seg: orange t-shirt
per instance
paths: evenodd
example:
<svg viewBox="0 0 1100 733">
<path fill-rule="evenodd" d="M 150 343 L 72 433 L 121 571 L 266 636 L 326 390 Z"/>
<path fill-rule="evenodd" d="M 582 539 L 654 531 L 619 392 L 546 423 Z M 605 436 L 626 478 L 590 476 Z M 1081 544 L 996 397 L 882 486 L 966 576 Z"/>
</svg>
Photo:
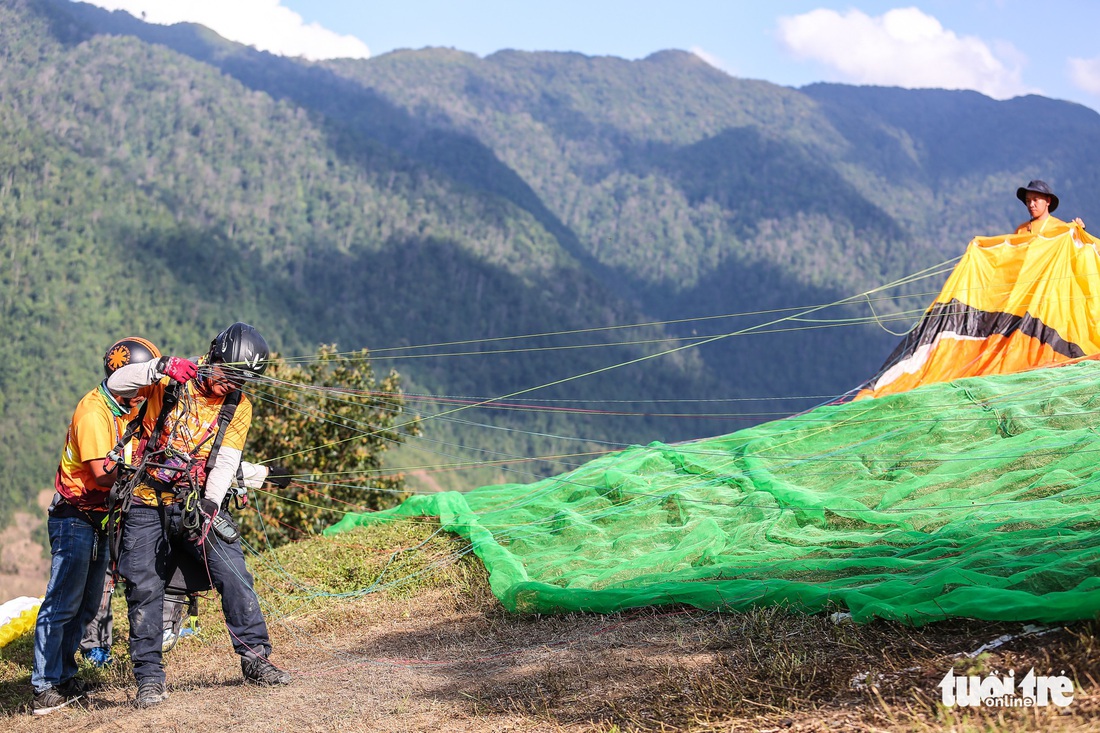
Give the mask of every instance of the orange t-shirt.
<svg viewBox="0 0 1100 733">
<path fill-rule="evenodd" d="M 105 510 L 110 488 L 97 485 L 93 472 L 84 462 L 104 459 L 119 441 L 132 414 L 119 417 L 114 415 L 105 396 L 98 387 L 85 395 L 78 404 L 69 426 L 61 459 L 55 478 L 55 489 L 71 504 L 81 510 Z"/>
<path fill-rule="evenodd" d="M 150 477 L 165 484 L 180 481 L 179 487 L 186 485 L 186 466 L 204 466 L 214 442 L 218 426 L 218 420 L 225 398 L 205 395 L 198 391 L 193 381 L 184 385 L 178 402 L 165 421 L 162 435 L 156 446 L 148 446 L 145 450 L 159 450 L 166 447 L 172 449 L 154 460 L 161 464 L 178 464 L 183 470 L 149 468 Z M 225 432 L 222 442 L 222 447 L 243 450 L 252 418 L 251 402 L 242 394 L 241 399 Z M 152 385 L 143 389 L 138 393 L 147 398 L 149 404 L 144 419 L 145 434 L 149 435 L 154 429 L 164 401 L 165 390 L 171 381 L 167 377 Z M 148 506 L 157 506 L 157 489 L 141 483 L 134 491 L 134 502 Z M 161 491 L 160 502 L 168 504 L 176 501 L 175 493 Z M 195 460 L 188 462 L 187 455 Z"/>
<path fill-rule="evenodd" d="M 1033 226 L 1034 222 L 1030 221 L 1023 223 L 1017 227 L 1015 234 L 1020 234 L 1029 233 L 1040 234 L 1047 229 L 1053 229 L 1059 226 L 1067 226 L 1066 222 L 1052 216 L 1048 216 L 1040 222 L 1037 228 L 1033 232 Z"/>
</svg>

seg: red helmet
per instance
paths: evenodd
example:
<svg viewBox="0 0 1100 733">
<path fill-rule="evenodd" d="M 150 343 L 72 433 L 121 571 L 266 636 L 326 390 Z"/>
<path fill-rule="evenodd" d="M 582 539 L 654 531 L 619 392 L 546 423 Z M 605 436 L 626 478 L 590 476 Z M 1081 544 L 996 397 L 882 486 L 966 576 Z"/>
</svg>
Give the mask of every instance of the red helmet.
<svg viewBox="0 0 1100 733">
<path fill-rule="evenodd" d="M 128 337 L 115 342 L 106 352 L 103 360 L 105 376 L 109 377 L 119 368 L 132 363 L 141 363 L 160 358 L 161 354 L 158 348 L 148 340 L 138 337 Z"/>
</svg>

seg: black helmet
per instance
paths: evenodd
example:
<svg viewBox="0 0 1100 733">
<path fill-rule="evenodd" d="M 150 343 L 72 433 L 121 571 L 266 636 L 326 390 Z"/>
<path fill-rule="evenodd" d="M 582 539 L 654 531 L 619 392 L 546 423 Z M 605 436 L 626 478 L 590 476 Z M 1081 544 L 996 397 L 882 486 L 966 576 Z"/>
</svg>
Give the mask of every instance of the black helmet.
<svg viewBox="0 0 1100 733">
<path fill-rule="evenodd" d="M 208 358 L 209 363 L 226 365 L 233 371 L 238 371 L 242 377 L 262 375 L 266 368 L 269 355 L 269 348 L 264 338 L 254 327 L 238 321 L 225 329 L 212 341 Z"/>
<path fill-rule="evenodd" d="M 157 347 L 148 340 L 138 337 L 127 337 L 116 342 L 106 351 L 103 361 L 105 377 L 110 377 L 117 369 L 132 363 L 141 363 L 160 358 L 162 355 Z"/>
</svg>

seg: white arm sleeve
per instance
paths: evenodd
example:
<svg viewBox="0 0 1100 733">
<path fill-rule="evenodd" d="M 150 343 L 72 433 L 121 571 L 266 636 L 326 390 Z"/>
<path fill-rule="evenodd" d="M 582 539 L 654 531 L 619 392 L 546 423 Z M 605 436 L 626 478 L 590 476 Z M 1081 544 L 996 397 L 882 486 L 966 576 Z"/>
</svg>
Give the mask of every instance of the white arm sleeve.
<svg viewBox="0 0 1100 733">
<path fill-rule="evenodd" d="M 263 465 L 242 461 L 240 465 L 244 486 L 249 489 L 256 489 L 260 488 L 266 479 L 269 472 L 269 468 Z"/>
<path fill-rule="evenodd" d="M 215 464 L 207 475 L 204 498 L 214 502 L 219 506 L 227 493 L 236 476 L 237 468 L 241 461 L 242 452 L 238 449 L 222 446 L 218 453 Z"/>
<path fill-rule="evenodd" d="M 120 367 L 107 379 L 107 387 L 110 391 L 125 397 L 131 397 L 142 387 L 150 385 L 164 376 L 157 371 L 158 360 L 154 359 L 146 362 L 135 363 Z"/>
</svg>

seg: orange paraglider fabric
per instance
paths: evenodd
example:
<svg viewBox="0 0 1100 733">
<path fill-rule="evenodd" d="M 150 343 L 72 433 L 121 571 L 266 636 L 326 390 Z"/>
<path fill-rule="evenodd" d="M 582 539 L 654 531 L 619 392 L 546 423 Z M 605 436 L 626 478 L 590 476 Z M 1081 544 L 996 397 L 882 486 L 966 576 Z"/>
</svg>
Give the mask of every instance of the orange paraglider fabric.
<svg viewBox="0 0 1100 733">
<path fill-rule="evenodd" d="M 1100 241 L 1072 223 L 1037 235 L 1026 234 L 974 238 L 931 307 L 876 374 L 857 395 L 857 399 L 903 392 L 925 384 L 975 376 L 1011 373 L 1069 362 L 1100 354 Z"/>
</svg>

